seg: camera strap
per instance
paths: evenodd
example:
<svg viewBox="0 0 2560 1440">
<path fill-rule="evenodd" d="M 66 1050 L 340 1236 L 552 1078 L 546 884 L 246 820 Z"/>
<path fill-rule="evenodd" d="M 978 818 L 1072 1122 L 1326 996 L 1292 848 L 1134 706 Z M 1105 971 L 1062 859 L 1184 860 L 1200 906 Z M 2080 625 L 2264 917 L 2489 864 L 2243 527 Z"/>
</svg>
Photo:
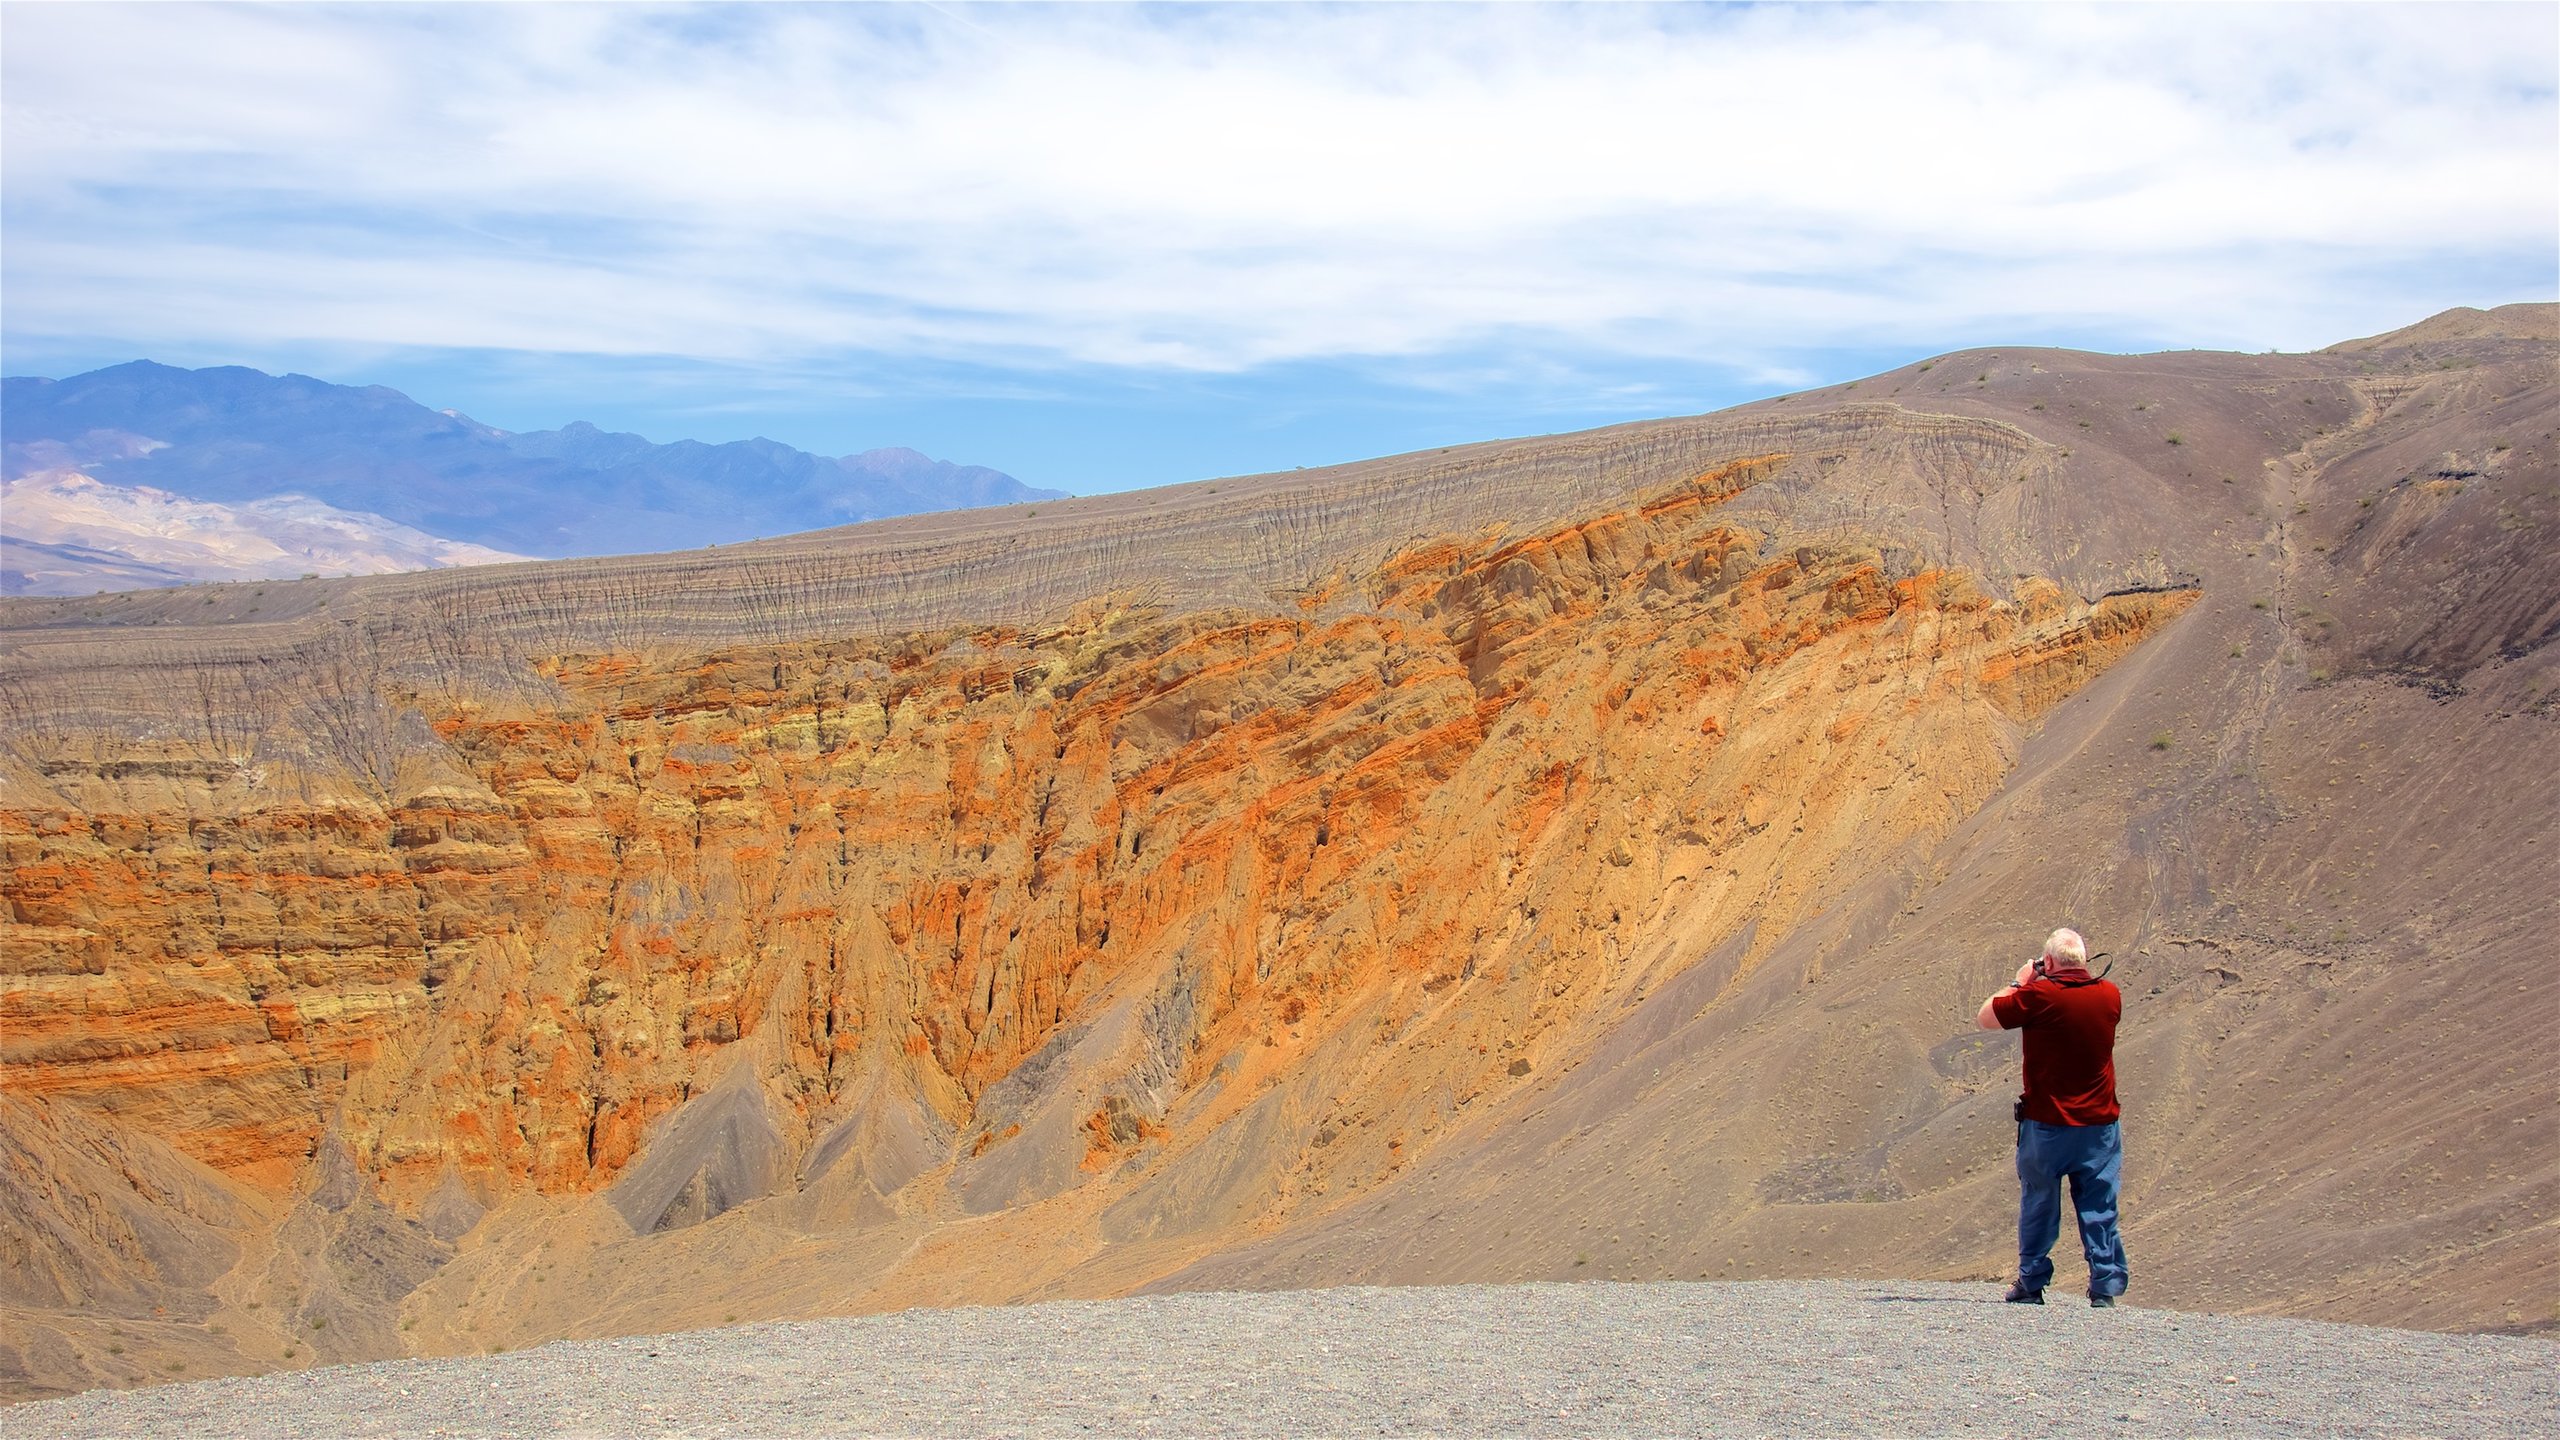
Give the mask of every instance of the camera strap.
<svg viewBox="0 0 2560 1440">
<path fill-rule="evenodd" d="M 2066 988 L 2081 988 L 2105 980 L 2112 969 L 2112 959 L 2105 969 L 2087 978 L 2076 980 L 2066 980 L 2049 974 L 2044 977 Z M 2107 952 L 2101 952 L 2098 956 L 2090 957 L 2094 959 L 2108 959 Z"/>
</svg>

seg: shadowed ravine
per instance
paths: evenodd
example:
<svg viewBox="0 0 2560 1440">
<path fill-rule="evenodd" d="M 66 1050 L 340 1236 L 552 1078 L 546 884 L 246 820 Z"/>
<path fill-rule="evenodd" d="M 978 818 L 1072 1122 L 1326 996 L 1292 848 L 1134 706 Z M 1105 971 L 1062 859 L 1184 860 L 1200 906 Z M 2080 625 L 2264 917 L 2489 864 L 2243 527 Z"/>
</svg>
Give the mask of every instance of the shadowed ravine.
<svg viewBox="0 0 2560 1440">
<path fill-rule="evenodd" d="M 1974 1005 L 2052 923 L 2087 929 L 2126 986 L 2127 1231 L 2141 1303 L 2472 1329 L 2552 1325 L 2560 1158 L 2537 1041 L 2560 1017 L 2530 939 L 2554 886 L 2555 407 L 2548 315 L 2519 309 L 2498 335 L 2302 356 L 1977 353 L 1720 415 L 1115 497 L 901 521 L 687 555 L 3 605 L 0 1140 L 0 1372 L 21 1396 L 185 1375 L 930 1305 L 1179 1289 L 1582 1278 L 1985 1277 L 2004 1266 L 2014 1042 L 1967 1030 Z"/>
</svg>

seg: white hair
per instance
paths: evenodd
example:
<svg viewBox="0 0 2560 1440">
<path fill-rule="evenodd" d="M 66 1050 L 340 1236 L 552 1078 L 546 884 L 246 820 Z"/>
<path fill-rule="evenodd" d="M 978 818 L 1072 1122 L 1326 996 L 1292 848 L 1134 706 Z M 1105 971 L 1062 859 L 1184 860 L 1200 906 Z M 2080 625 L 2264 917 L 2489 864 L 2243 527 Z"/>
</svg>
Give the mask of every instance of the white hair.
<svg viewBox="0 0 2560 1440">
<path fill-rule="evenodd" d="M 2043 952 L 2045 960 L 2062 968 L 2085 969 L 2087 952 L 2083 936 L 2069 928 L 2057 928 L 2046 940 Z"/>
</svg>

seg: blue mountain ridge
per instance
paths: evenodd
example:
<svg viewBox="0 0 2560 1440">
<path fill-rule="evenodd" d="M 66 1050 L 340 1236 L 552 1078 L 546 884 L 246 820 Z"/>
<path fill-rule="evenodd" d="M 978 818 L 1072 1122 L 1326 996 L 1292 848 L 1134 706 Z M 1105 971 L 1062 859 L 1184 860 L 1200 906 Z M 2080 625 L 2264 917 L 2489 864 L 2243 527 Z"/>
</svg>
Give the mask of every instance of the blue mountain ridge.
<svg viewBox="0 0 2560 1440">
<path fill-rule="evenodd" d="M 63 379 L 12 377 L 0 381 L 0 448 L 9 478 L 66 464 L 113 485 L 145 485 L 193 499 L 232 503 L 297 492 L 343 509 L 378 514 L 441 537 L 545 557 L 670 550 L 800 531 L 895 515 L 1057 497 L 990 468 L 953 464 L 898 447 L 828 458 L 763 438 L 719 444 L 685 440 L 664 444 L 578 422 L 556 430 L 507 433 L 380 386 L 355 387 L 235 366 L 193 370 L 139 360 Z"/>
</svg>

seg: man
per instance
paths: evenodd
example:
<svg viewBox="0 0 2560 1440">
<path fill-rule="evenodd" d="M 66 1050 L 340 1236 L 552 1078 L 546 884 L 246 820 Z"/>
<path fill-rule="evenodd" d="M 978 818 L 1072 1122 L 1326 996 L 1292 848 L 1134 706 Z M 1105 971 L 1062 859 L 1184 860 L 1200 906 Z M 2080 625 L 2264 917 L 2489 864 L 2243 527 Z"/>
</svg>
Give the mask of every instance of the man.
<svg viewBox="0 0 2560 1440">
<path fill-rule="evenodd" d="M 2017 1166 L 2021 1187 L 2018 1275 L 2005 1299 L 2013 1303 L 2040 1304 L 2054 1268 L 2050 1253 L 2059 1235 L 2059 1186 L 2067 1176 L 2089 1273 L 2088 1299 L 2093 1308 L 2109 1308 L 2128 1285 L 2128 1272 L 2117 1216 L 2121 1145 L 2112 1051 L 2123 1002 L 2113 983 L 2088 973 L 2083 937 L 2068 928 L 2052 932 L 2040 959 L 2021 968 L 2014 983 L 1987 999 L 1976 1018 L 1981 1029 L 2023 1029 L 2024 1093 L 2017 1106 Z"/>
</svg>

